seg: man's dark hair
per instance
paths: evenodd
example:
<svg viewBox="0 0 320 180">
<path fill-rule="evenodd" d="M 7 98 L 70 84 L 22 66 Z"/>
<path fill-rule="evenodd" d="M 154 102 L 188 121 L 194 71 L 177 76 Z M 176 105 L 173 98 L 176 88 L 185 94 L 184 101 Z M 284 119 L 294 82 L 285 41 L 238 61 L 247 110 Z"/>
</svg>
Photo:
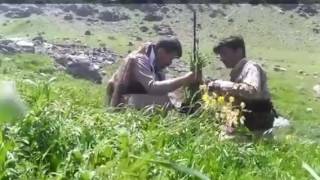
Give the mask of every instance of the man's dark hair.
<svg viewBox="0 0 320 180">
<path fill-rule="evenodd" d="M 217 46 L 214 47 L 213 50 L 215 54 L 219 54 L 220 51 L 222 47 L 226 47 L 231 48 L 235 50 L 239 48 L 241 48 L 243 53 L 243 56 L 246 57 L 246 53 L 244 40 L 243 40 L 242 36 L 232 36 L 225 38 L 220 41 Z"/>
<path fill-rule="evenodd" d="M 167 37 L 161 38 L 155 45 L 155 47 L 156 49 L 163 48 L 166 52 L 171 53 L 176 52 L 179 58 L 180 57 L 182 56 L 182 49 L 180 41 L 175 37 L 171 36 L 169 36 Z"/>
</svg>

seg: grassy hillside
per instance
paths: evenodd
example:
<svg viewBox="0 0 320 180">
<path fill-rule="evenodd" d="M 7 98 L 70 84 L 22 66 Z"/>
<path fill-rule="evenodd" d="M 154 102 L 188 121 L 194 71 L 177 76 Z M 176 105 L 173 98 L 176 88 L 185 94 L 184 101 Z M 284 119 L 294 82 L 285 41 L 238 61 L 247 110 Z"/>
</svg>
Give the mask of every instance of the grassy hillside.
<svg viewBox="0 0 320 180">
<path fill-rule="evenodd" d="M 305 18 L 292 11 L 281 13 L 276 6 L 229 5 L 224 8 L 220 5 L 195 5 L 198 11 L 200 45 L 200 51 L 208 55 L 212 63 L 207 66 L 204 74 L 214 77 L 228 78 L 228 70 L 216 70 L 223 66 L 212 53 L 212 47 L 220 38 L 233 34 L 241 34 L 246 39 L 248 56 L 261 64 L 267 72 L 273 100 L 279 112 L 291 120 L 293 127 L 292 131 L 277 134 L 275 141 L 251 141 L 239 142 L 218 140 L 211 116 L 205 114 L 200 117 L 189 117 L 173 112 L 166 114 L 161 111 L 152 115 L 131 110 L 119 113 L 111 112 L 104 106 L 104 85 L 97 85 L 87 81 L 73 78 L 55 68 L 52 59 L 44 55 L 20 54 L 9 56 L 0 54 L 0 80 L 11 80 L 16 82 L 17 88 L 28 108 L 27 118 L 1 119 L 0 124 L 2 132 L 0 136 L 0 178 L 5 179 L 159 179 L 192 179 L 209 177 L 211 179 L 311 179 L 311 175 L 301 165 L 306 161 L 319 175 L 320 169 L 319 127 L 320 123 L 320 99 L 316 99 L 311 87 L 320 82 L 320 65 L 318 47 L 320 40 L 319 34 L 314 33 L 312 29 L 320 19 L 320 15 Z M 8 24 L 0 28 L 0 36 L 5 37 L 34 37 L 40 32 L 45 32 L 44 37 L 50 42 L 63 42 L 68 43 L 78 40 L 95 48 L 102 43 L 122 56 L 143 42 L 135 40 L 137 35 L 145 41 L 159 38 L 152 29 L 154 24 L 167 23 L 183 42 L 184 52 L 183 60 L 187 60 L 192 44 L 192 26 L 190 10 L 184 5 L 170 4 L 168 13 L 161 22 L 143 22 L 144 13 L 138 10 L 129 10 L 121 6 L 120 11 L 129 14 L 131 19 L 117 22 L 100 22 L 89 25 L 81 20 L 65 21 L 62 14 L 55 16 L 51 14 L 19 19 L 10 19 L 0 16 L 0 24 Z M 214 19 L 209 15 L 217 8 L 222 9 L 226 16 L 218 15 Z M 277 72 L 272 69 L 276 65 L 286 68 L 286 72 Z M 117 64 L 106 67 L 108 75 L 117 68 Z M 148 27 L 150 33 L 142 33 L 139 29 L 142 25 Z M 86 29 L 92 32 L 91 36 L 84 36 Z M 128 42 L 133 42 L 134 46 L 128 46 Z M 308 76 L 298 72 L 303 70 Z"/>
<path fill-rule="evenodd" d="M 305 139 L 294 133 L 277 135 L 275 141 L 246 141 L 242 142 L 224 141 L 219 141 L 213 123 L 212 117 L 204 114 L 200 117 L 190 117 L 172 112 L 167 115 L 160 112 L 152 115 L 130 110 L 120 113 L 106 112 L 103 102 L 104 91 L 103 87 L 90 82 L 76 79 L 55 70 L 52 64 L 47 61 L 42 61 L 47 57 L 24 54 L 7 57 L 0 57 L 3 61 L 0 70 L 2 79 L 15 79 L 18 89 L 29 108 L 29 113 L 25 119 L 13 119 L 8 122 L 1 122 L 2 129 L 1 142 L 0 176 L 5 179 L 9 178 L 44 179 L 49 178 L 68 179 L 72 178 L 81 179 L 184 179 L 195 178 L 196 171 L 204 176 L 215 179 L 310 179 L 308 172 L 302 168 L 302 162 L 306 162 L 318 171 L 320 152 L 319 144 Z M 48 80 L 53 77 L 57 77 L 50 84 Z M 15 73 L 9 73 L 14 69 Z"/>
</svg>

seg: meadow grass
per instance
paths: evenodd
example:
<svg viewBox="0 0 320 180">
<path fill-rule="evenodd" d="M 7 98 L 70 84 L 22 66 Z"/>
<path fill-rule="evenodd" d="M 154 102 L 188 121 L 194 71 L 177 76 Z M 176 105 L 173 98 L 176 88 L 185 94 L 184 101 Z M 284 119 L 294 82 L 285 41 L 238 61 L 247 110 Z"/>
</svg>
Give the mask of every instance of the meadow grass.
<svg viewBox="0 0 320 180">
<path fill-rule="evenodd" d="M 12 122 L 1 122 L 0 175 L 2 179 L 52 179 L 180 179 L 283 179 L 310 179 L 311 177 L 302 166 L 303 161 L 309 164 L 315 171 L 319 173 L 320 151 L 319 145 L 310 139 L 305 139 L 294 133 L 279 137 L 272 141 L 257 140 L 240 142 L 228 141 L 219 141 L 217 135 L 217 129 L 213 126 L 214 120 L 210 115 L 203 114 L 197 117 L 186 116 L 173 111 L 165 113 L 160 110 L 156 113 L 150 114 L 129 109 L 121 112 L 110 112 L 103 104 L 104 89 L 102 85 L 96 85 L 90 82 L 73 78 L 61 72 L 55 70 L 49 58 L 39 55 L 22 54 L 6 57 L 11 59 L 4 62 L 5 57 L 1 56 L 2 64 L 0 68 L 1 79 L 14 80 L 17 84 L 18 89 L 29 110 L 26 117 Z M 287 108 L 292 107 L 292 102 L 283 100 L 288 97 L 280 96 L 284 109 L 287 102 Z M 3 73 L 4 69 L 11 66 L 11 73 Z M 53 77 L 57 78 L 51 82 L 47 81 Z M 313 117 L 306 113 L 305 116 Z M 35 83 L 29 83 L 28 79 Z"/>
</svg>

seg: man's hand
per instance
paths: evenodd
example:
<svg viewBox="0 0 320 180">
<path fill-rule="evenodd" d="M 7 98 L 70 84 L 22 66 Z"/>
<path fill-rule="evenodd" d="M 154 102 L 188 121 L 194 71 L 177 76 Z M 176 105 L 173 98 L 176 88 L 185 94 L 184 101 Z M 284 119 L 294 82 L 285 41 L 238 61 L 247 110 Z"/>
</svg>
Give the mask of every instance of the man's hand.
<svg viewBox="0 0 320 180">
<path fill-rule="evenodd" d="M 219 80 L 215 80 L 208 83 L 209 92 L 210 91 L 220 91 L 221 90 L 221 86 L 219 82 Z"/>
<path fill-rule="evenodd" d="M 185 78 L 186 84 L 201 83 L 202 83 L 202 77 L 201 73 L 198 74 L 194 72 L 188 72 L 185 76 Z"/>
</svg>

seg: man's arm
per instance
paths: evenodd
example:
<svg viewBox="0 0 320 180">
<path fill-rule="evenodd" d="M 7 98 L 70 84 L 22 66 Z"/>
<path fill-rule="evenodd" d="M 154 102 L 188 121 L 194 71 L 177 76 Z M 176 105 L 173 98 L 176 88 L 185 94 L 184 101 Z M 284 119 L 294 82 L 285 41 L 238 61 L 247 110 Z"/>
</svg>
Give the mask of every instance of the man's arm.
<svg viewBox="0 0 320 180">
<path fill-rule="evenodd" d="M 152 71 L 151 70 L 149 64 L 148 64 L 146 59 L 143 59 L 143 57 L 138 57 L 140 58 L 136 58 L 136 65 L 134 69 L 134 73 L 136 80 L 142 84 L 147 91 L 148 93 L 153 94 L 161 95 L 166 94 L 175 90 L 182 86 L 188 85 L 189 83 L 194 81 L 194 74 L 192 73 L 188 73 L 184 75 L 179 77 L 161 81 L 158 81 L 154 80 Z"/>
<path fill-rule="evenodd" d="M 214 91 L 219 91 L 223 93 L 227 93 L 233 96 L 246 97 L 252 96 L 259 92 L 261 90 L 260 73 L 259 69 L 255 66 L 251 66 L 248 70 L 246 74 L 241 83 L 236 83 L 229 81 L 217 80 L 210 83 L 209 84 L 209 89 L 211 89 Z"/>
</svg>

